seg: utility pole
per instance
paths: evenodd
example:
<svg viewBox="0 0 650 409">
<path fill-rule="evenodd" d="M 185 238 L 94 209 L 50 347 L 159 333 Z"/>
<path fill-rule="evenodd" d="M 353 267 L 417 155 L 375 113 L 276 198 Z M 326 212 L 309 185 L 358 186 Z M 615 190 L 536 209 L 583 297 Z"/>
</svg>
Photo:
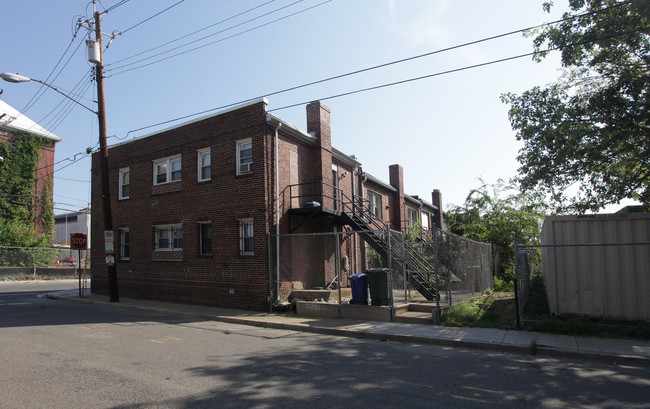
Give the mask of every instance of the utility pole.
<svg viewBox="0 0 650 409">
<path fill-rule="evenodd" d="M 106 242 L 108 236 L 113 237 L 113 231 L 110 192 L 107 140 L 103 78 L 103 57 L 102 42 L 101 19 L 101 13 L 97 11 L 94 12 L 95 28 L 95 40 L 99 46 L 99 61 L 95 63 L 98 101 L 98 108 L 97 112 L 99 124 L 100 162 L 103 212 L 104 236 L 106 250 L 109 292 L 109 302 L 119 302 L 119 297 L 117 275 L 115 263 L 116 257 L 113 256 L 111 262 L 109 262 L 109 251 L 115 252 L 111 241 L 110 247 Z M 95 5 L 95 0 L 93 0 L 93 5 Z"/>
</svg>

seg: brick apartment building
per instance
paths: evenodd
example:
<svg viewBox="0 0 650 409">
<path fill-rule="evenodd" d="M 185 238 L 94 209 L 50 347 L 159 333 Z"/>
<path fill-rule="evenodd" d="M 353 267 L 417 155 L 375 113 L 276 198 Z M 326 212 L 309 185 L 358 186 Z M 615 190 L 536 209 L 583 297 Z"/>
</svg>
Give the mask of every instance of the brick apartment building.
<svg viewBox="0 0 650 409">
<path fill-rule="evenodd" d="M 124 296 L 255 310 L 269 310 L 271 278 L 274 268 L 269 255 L 277 220 L 279 233 L 331 232 L 352 226 L 357 229 L 372 227 L 354 213 L 363 207 L 377 223 L 400 231 L 418 223 L 424 232 L 444 225 L 440 191 L 434 190 L 431 203 L 404 193 L 403 168 L 398 165 L 390 165 L 390 182 L 385 183 L 364 172 L 354 156 L 348 156 L 331 146 L 330 109 L 318 101 L 307 105 L 307 132 L 302 131 L 267 112 L 267 101 L 263 99 L 109 148 L 109 171 L 119 293 Z M 102 224 L 92 223 L 92 291 L 99 294 L 109 294 Z M 97 152 L 93 155 L 92 190 L 92 220 L 103 220 L 99 156 Z M 323 260 L 310 260 L 310 269 L 327 271 L 331 251 L 321 249 L 324 255 Z M 279 257 L 299 259 L 304 248 Z M 366 248 L 358 242 L 360 252 Z"/>
<path fill-rule="evenodd" d="M 53 199 L 53 180 L 55 145 L 63 139 L 48 131 L 2 100 L 0 100 L 0 140 L 9 146 L 22 135 L 33 135 L 41 138 L 40 158 L 36 170 L 36 180 L 34 184 L 31 200 L 27 200 L 23 197 L 12 197 L 12 192 L 2 191 L 6 198 L 11 196 L 14 205 L 26 204 L 32 210 L 32 218 L 35 222 L 35 227 L 38 233 L 43 233 L 44 227 L 40 216 L 45 212 L 52 213 Z M 0 163 L 3 167 L 4 157 Z"/>
</svg>

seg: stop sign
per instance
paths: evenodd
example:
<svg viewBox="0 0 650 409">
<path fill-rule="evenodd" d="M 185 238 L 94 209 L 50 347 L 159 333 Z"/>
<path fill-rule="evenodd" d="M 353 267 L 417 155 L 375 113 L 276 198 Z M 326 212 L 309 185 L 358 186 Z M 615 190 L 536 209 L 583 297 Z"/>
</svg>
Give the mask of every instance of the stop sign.
<svg viewBox="0 0 650 409">
<path fill-rule="evenodd" d="M 87 238 L 85 234 L 80 233 L 76 233 L 71 236 L 71 246 L 76 249 L 85 249 L 87 245 Z"/>
</svg>

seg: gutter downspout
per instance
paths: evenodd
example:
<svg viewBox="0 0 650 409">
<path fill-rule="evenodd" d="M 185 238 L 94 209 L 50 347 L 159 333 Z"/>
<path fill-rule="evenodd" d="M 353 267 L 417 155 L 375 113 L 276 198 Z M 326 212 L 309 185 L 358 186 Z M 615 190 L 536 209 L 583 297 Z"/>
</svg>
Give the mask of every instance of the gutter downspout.
<svg viewBox="0 0 650 409">
<path fill-rule="evenodd" d="M 281 121 L 275 129 L 274 145 L 275 151 L 275 190 L 276 194 L 275 201 L 276 208 L 275 215 L 275 224 L 276 258 L 276 302 L 279 301 L 280 283 L 280 240 L 279 236 L 280 232 L 280 228 L 279 223 L 280 219 L 279 188 L 279 158 L 278 154 L 279 150 L 279 130 L 282 125 Z"/>
<path fill-rule="evenodd" d="M 357 170 L 358 169 L 355 165 L 352 170 L 351 184 L 352 192 L 352 211 L 354 215 L 356 212 L 356 204 L 357 196 L 355 188 L 355 182 Z M 354 259 L 354 270 L 353 274 L 357 274 L 358 255 L 358 251 L 357 234 L 354 234 L 353 237 Z"/>
<path fill-rule="evenodd" d="M 363 190 L 367 181 L 367 177 L 365 176 L 364 175 L 362 171 L 360 171 L 360 176 L 361 182 L 359 188 L 361 205 L 363 206 L 363 201 L 364 197 L 363 194 Z M 367 261 L 368 263 L 368 258 L 366 253 L 364 250 L 364 254 L 363 267 L 366 271 L 369 267 Z M 364 242 L 360 242 L 361 245 Z"/>
</svg>

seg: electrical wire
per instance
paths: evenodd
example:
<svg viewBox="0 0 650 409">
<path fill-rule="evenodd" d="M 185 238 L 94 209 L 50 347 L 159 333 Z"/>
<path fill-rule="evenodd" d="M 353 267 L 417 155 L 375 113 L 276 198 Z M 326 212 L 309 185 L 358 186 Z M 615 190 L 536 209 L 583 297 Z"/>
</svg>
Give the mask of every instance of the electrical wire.
<svg viewBox="0 0 650 409">
<path fill-rule="evenodd" d="M 57 120 L 48 128 L 52 131 L 56 130 L 70 114 L 77 106 L 73 101 L 69 100 L 67 103 L 67 109 L 61 111 L 59 115 Z M 85 94 L 92 85 L 89 81 L 80 92 L 79 96 Z"/>
<path fill-rule="evenodd" d="M 73 35 L 73 37 L 71 41 L 62 55 L 57 62 L 54 67 L 44 81 L 44 82 L 48 83 L 55 80 L 63 69 L 66 67 L 70 60 L 76 53 L 83 42 L 80 42 L 68 59 L 57 75 L 51 80 L 52 76 L 63 59 L 70 49 L 72 45 L 76 39 L 79 31 L 81 27 L 79 25 L 76 31 Z M 47 89 L 48 88 L 41 84 L 39 88 L 34 95 L 20 112 L 25 113 L 37 102 Z"/>
<path fill-rule="evenodd" d="M 120 34 L 123 34 L 145 23 L 162 14 L 166 12 L 176 6 L 184 2 L 186 0 L 181 0 L 176 3 L 155 14 L 140 22 L 120 32 Z"/>
<path fill-rule="evenodd" d="M 71 91 L 63 90 L 62 91 L 67 94 L 78 99 L 82 98 L 90 86 L 90 82 L 86 82 L 89 72 L 86 72 L 77 83 Z M 54 108 L 43 117 L 42 117 L 38 123 L 42 123 L 62 106 L 65 107 L 60 109 L 58 115 L 63 115 L 63 114 L 67 108 L 66 117 L 76 105 L 70 98 L 63 98 Z M 43 127 L 47 129 L 50 129 L 52 123 L 56 123 L 56 119 L 50 119 Z M 79 88 L 83 86 L 83 90 Z"/>
<path fill-rule="evenodd" d="M 122 0 L 120 1 L 114 5 L 106 9 L 105 10 L 102 14 L 108 13 L 113 10 L 129 2 L 131 0 Z"/>
<path fill-rule="evenodd" d="M 472 65 L 444 71 L 397 81 L 351 91 L 319 98 L 313 98 L 309 100 L 269 110 L 271 112 L 290 108 L 303 105 L 312 101 L 317 100 L 323 101 L 375 90 L 422 80 L 435 77 L 505 62 L 526 57 L 537 55 L 542 55 L 552 51 L 557 51 L 560 47 L 554 47 L 544 50 L 540 50 Z M 123 139 L 126 139 L 130 134 L 154 127 L 159 126 L 205 114 L 249 102 L 272 95 L 275 95 L 318 83 L 319 83 L 353 74 L 348 73 L 322 80 L 290 88 L 270 94 L 244 100 L 180 117 L 164 121 L 154 124 L 128 131 L 126 135 Z M 582 45 L 597 41 L 600 41 L 645 30 L 650 28 L 649 26 L 626 32 L 589 40 L 572 44 L 572 46 Z M 355 73 L 368 71 L 369 69 L 352 72 Z M 388 64 L 384 64 L 380 66 L 385 66 Z"/>
<path fill-rule="evenodd" d="M 262 4 L 227 18 L 195 31 L 172 40 L 152 48 L 145 50 L 133 55 L 114 62 L 106 65 L 109 67 L 129 60 L 141 56 L 144 54 L 151 52 L 168 45 L 186 38 L 228 21 L 241 16 L 264 6 L 277 0 L 271 0 Z M 123 31 L 122 33 L 129 31 L 127 30 Z"/>
<path fill-rule="evenodd" d="M 188 46 L 197 42 L 240 26 L 259 18 L 257 17 L 246 22 L 241 23 L 218 32 L 191 42 L 154 55 L 143 59 L 107 70 L 108 72 L 115 71 L 110 76 L 120 75 L 121 74 L 150 66 L 167 60 L 173 58 L 210 46 L 256 30 L 308 11 L 333 1 L 334 0 L 326 0 L 315 5 L 279 18 L 259 25 L 220 39 L 165 57 L 154 61 L 131 68 L 125 69 L 121 71 L 117 71 L 118 70 L 137 64 L 168 53 L 175 50 Z M 300 0 L 290 5 L 292 5 L 305 0 Z"/>
<path fill-rule="evenodd" d="M 90 180 L 71 179 L 69 178 L 57 177 L 58 180 L 72 181 L 75 182 L 90 183 Z"/>
<path fill-rule="evenodd" d="M 55 173 L 68 167 L 73 165 L 82 160 L 90 156 L 91 155 L 85 154 L 84 156 L 78 159 L 73 160 L 71 163 L 61 167 L 57 169 L 54 169 L 52 173 Z"/>
</svg>

